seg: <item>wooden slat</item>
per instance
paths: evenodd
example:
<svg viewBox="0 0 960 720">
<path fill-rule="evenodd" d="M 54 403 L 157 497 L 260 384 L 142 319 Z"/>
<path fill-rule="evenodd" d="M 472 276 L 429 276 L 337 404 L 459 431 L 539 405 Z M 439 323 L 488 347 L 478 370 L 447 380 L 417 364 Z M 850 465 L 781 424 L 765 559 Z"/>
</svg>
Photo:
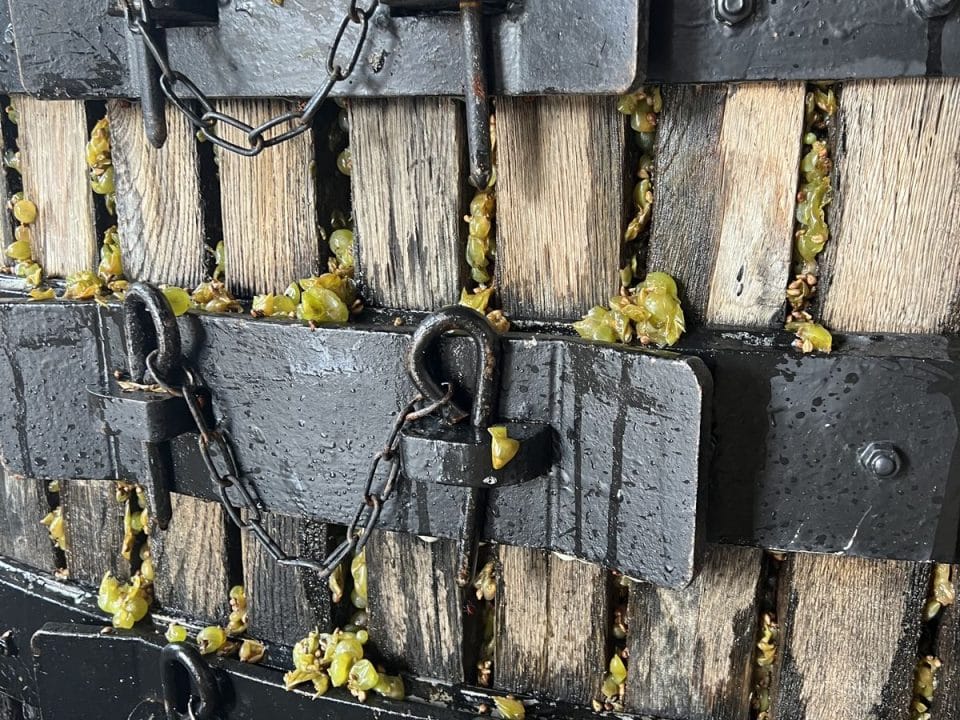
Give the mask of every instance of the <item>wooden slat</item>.
<svg viewBox="0 0 960 720">
<path fill-rule="evenodd" d="M 167 608 L 212 622 L 223 623 L 229 612 L 228 597 L 232 579 L 230 558 L 234 548 L 227 527 L 228 520 L 220 505 L 189 496 L 171 493 L 172 518 L 167 529 L 154 531 L 149 540 L 155 567 L 155 592 L 158 603 Z"/>
<path fill-rule="evenodd" d="M 350 144 L 353 161 L 353 206 L 360 249 L 359 266 L 367 286 L 367 299 L 377 304 L 430 311 L 459 298 L 463 204 L 460 185 L 463 174 L 463 123 L 454 100 L 439 98 L 381 100 L 356 100 L 350 105 Z"/>
<path fill-rule="evenodd" d="M 0 465 L 0 555 L 11 558 L 40 569 L 52 571 L 55 567 L 56 556 L 46 528 L 39 523 L 49 510 L 43 482 L 8 473 Z"/>
<path fill-rule="evenodd" d="M 86 480 L 71 480 L 60 483 L 61 490 L 60 494 L 68 547 L 66 552 L 67 566 L 71 579 L 98 587 L 106 571 L 123 580 L 129 576 L 129 563 L 122 556 L 124 504 L 117 502 L 115 497 L 116 489 L 114 483 Z"/>
<path fill-rule="evenodd" d="M 956 332 L 960 327 L 960 197 L 957 184 L 960 159 L 960 117 L 954 110 L 960 102 L 960 83 L 953 79 L 915 79 L 911 80 L 850 82 L 842 87 L 840 116 L 844 152 L 836 157 L 839 182 L 830 218 L 834 238 L 828 243 L 829 287 L 823 298 L 823 318 L 828 327 L 858 332 Z"/>
<path fill-rule="evenodd" d="M 371 638 L 391 669 L 411 671 L 439 679 L 461 680 L 465 677 L 462 648 L 461 593 L 455 583 L 456 572 L 456 558 L 452 543 L 427 543 L 416 537 L 381 531 L 371 539 L 367 552 L 369 612 L 372 629 Z M 431 607 L 422 604 L 425 599 L 430 601 Z"/>
<path fill-rule="evenodd" d="M 358 259 L 369 300 L 376 304 L 406 308 L 435 309 L 458 298 L 462 247 L 462 118 L 456 104 L 446 99 L 425 98 L 382 101 L 353 101 L 350 106 L 350 144 L 353 161 L 352 192 L 358 240 Z M 462 653 L 464 631 L 459 594 L 451 583 L 455 561 L 455 543 L 443 540 L 428 544 L 412 536 L 381 532 L 374 534 L 367 546 L 369 620 L 372 638 L 383 655 L 419 674 L 451 681 L 464 680 Z"/>
<path fill-rule="evenodd" d="M 495 686 L 505 690 L 521 692 L 534 691 L 586 705 L 595 697 L 608 659 L 605 655 L 609 612 L 606 590 L 606 573 L 599 567 L 577 561 L 563 560 L 547 552 L 504 546 L 499 548 L 503 591 L 498 593 L 496 604 L 498 630 L 494 663 Z"/>
<path fill-rule="evenodd" d="M 268 292 L 282 292 L 292 280 L 312 275 L 318 271 L 320 254 L 316 212 L 313 140 L 309 132 L 271 148 L 253 159 L 224 151 L 219 151 L 222 219 L 226 250 L 227 284 L 232 292 L 244 296 Z M 231 100 L 218 103 L 220 111 L 239 117 L 255 126 L 278 114 L 290 110 L 289 104 L 279 101 L 257 101 Z M 245 142 L 243 136 L 224 128 L 223 133 L 234 142 Z"/>
<path fill-rule="evenodd" d="M 169 105 L 167 111 L 168 138 L 163 148 L 158 150 L 149 145 L 142 124 L 142 112 L 139 105 L 118 100 L 107 103 L 112 145 L 112 159 L 115 171 L 118 222 L 125 275 L 128 280 L 158 281 L 192 289 L 202 280 L 205 263 L 205 247 L 203 206 L 200 202 L 199 163 L 194 130 L 185 117 Z"/>
<path fill-rule="evenodd" d="M 929 565 L 918 563 L 903 563 L 850 558 L 824 557 L 800 554 L 788 558 L 780 578 L 781 659 L 771 687 L 772 717 L 780 720 L 802 717 L 806 720 L 850 720 L 866 718 L 906 718 L 910 702 L 922 610 L 928 591 Z"/>
<path fill-rule="evenodd" d="M 835 156 L 839 180 L 836 201 L 829 215 L 833 235 L 821 266 L 830 282 L 821 300 L 825 324 L 837 331 L 935 332 L 960 330 L 956 301 L 960 294 L 960 259 L 955 230 L 960 209 L 954 189 L 960 162 L 960 120 L 949 109 L 960 96 L 958 80 L 911 80 L 850 82 L 842 87 L 839 136 L 845 138 Z M 908 707 L 929 569 L 926 565 L 796 557 L 788 565 L 789 582 L 782 585 L 781 622 L 789 638 L 773 706 L 778 718 L 791 718 L 805 709 L 807 719 L 901 718 Z M 836 638 L 858 638 L 853 648 Z"/>
<path fill-rule="evenodd" d="M 522 318 L 577 318 L 593 304 L 604 304 L 619 286 L 620 240 L 624 226 L 624 191 L 625 119 L 615 111 L 616 98 L 579 97 L 575 98 L 500 98 L 497 103 L 498 168 L 497 237 L 498 250 L 497 263 L 501 303 L 508 316 Z"/>
<path fill-rule="evenodd" d="M 31 229 L 34 258 L 43 266 L 45 275 L 62 276 L 81 270 L 93 269 L 97 263 L 97 241 L 94 223 L 93 200 L 89 185 L 85 154 L 88 132 L 84 104 L 79 101 L 40 101 L 27 96 L 15 96 L 13 101 L 19 113 L 18 137 L 24 193 L 38 207 L 38 216 Z"/>
<path fill-rule="evenodd" d="M 326 582 L 319 580 L 314 572 L 298 569 L 280 567 L 259 542 L 247 536 L 242 537 L 244 581 L 248 603 L 248 630 L 251 635 L 291 646 L 317 626 L 323 630 L 330 627 L 330 595 Z M 327 526 L 322 523 L 265 512 L 263 520 L 265 528 L 289 554 L 322 559 L 328 549 Z"/>
<path fill-rule="evenodd" d="M 745 719 L 750 697 L 750 673 L 757 622 L 757 600 L 761 579 L 762 551 L 750 548 L 710 547 L 705 555 L 703 568 L 691 585 L 682 591 L 672 591 L 639 584 L 632 586 L 630 594 L 628 628 L 629 668 L 626 703 L 632 710 L 669 718 Z"/>
<path fill-rule="evenodd" d="M 254 159 L 219 151 L 220 187 L 226 255 L 226 283 L 232 291 L 245 295 L 283 291 L 291 281 L 318 273 L 322 256 L 317 225 L 314 138 L 310 132 L 267 150 Z M 251 533 L 241 533 L 243 552 L 243 582 L 248 592 L 250 631 L 268 640 L 292 644 L 318 625 L 325 628 L 330 618 L 330 592 L 325 583 L 319 582 L 311 571 L 277 565 Z M 320 557 L 326 548 L 326 526 L 303 519 L 264 514 L 264 523 L 287 553 Z M 220 109 L 256 126 L 279 113 L 289 110 L 289 104 L 277 101 L 231 100 L 220 103 Z M 227 135 L 236 142 L 244 142 L 238 134 Z"/>
<path fill-rule="evenodd" d="M 552 318 L 578 316 L 594 303 L 606 301 L 619 285 L 620 240 L 624 221 L 625 119 L 616 112 L 613 98 L 572 98 L 500 99 L 497 105 L 498 168 L 496 264 L 502 303 L 507 313 L 530 318 Z M 606 664 L 608 622 L 607 573 L 597 566 L 568 561 L 536 551 L 501 547 L 498 552 L 504 575 L 496 600 L 498 627 L 493 675 L 495 685 L 506 690 L 539 692 L 575 702 L 588 703 L 598 692 Z M 550 657 L 540 657 L 549 641 Z"/>
<path fill-rule="evenodd" d="M 804 85 L 794 83 L 777 86 L 743 86 L 734 90 L 678 88 L 667 91 L 658 127 L 654 216 L 649 244 L 648 269 L 676 272 L 681 282 L 685 312 L 708 323 L 731 323 L 753 327 L 765 327 L 780 313 L 787 280 L 793 232 L 793 207 L 803 116 Z M 681 591 L 660 590 L 640 583 L 631 587 L 629 603 L 627 706 L 632 709 L 684 720 L 731 720 L 748 717 L 752 658 L 758 619 L 758 588 L 761 582 L 762 552 L 750 549 L 714 546 L 706 552 L 700 574 L 691 586 Z"/>
</svg>

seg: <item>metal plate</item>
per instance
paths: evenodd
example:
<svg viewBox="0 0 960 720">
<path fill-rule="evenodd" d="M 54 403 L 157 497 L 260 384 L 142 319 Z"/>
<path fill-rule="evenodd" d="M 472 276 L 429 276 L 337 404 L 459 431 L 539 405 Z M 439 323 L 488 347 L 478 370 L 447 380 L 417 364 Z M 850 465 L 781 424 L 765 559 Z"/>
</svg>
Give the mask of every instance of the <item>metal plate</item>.
<svg viewBox="0 0 960 720">
<path fill-rule="evenodd" d="M 551 474 L 519 485 L 488 490 L 484 538 L 509 544 L 549 549 L 606 565 L 662 586 L 681 586 L 692 580 L 697 552 L 701 465 L 711 378 L 697 358 L 670 357 L 570 339 L 510 334 L 504 337 L 498 419 L 550 424 L 557 442 Z M 415 394 L 402 365 L 412 329 L 355 326 L 312 330 L 298 324 L 238 317 L 189 315 L 179 320 L 186 352 L 212 390 L 214 410 L 230 430 L 242 470 L 267 510 L 345 523 L 353 517 L 371 457 L 381 446 L 399 407 Z M 51 304 L 0 302 L 5 355 L 0 355 L 0 403 L 16 409 L 0 426 L 0 455 L 13 471 L 39 478 L 140 478 L 138 466 L 116 467 L 117 458 L 133 457 L 136 437 L 110 436 L 118 451 L 111 454 L 82 397 L 88 386 L 126 364 L 119 308 L 60 302 Z M 455 538 L 463 488 L 427 483 L 402 483 L 382 514 L 382 527 L 429 536 Z M 175 468 L 173 490 L 213 498 L 215 492 L 190 435 L 172 443 Z M 472 367 L 472 345 L 464 338 L 444 338 L 442 373 L 462 387 L 474 386 L 457 368 Z M 44 422 L 70 428 L 70 445 L 64 446 L 57 435 L 30 433 Z M 56 363 L 61 354 L 73 359 L 80 353 L 89 358 L 89 367 L 65 361 L 57 372 L 42 372 L 37 363 Z M 91 310 L 99 315 L 99 324 L 88 321 Z"/>
<path fill-rule="evenodd" d="M 913 0 L 808 0 L 800 3 L 786 0 L 755 0 L 756 10 L 749 18 L 731 27 L 716 20 L 713 0 L 660 0 L 652 5 L 650 14 L 648 78 L 667 83 L 698 83 L 749 80 L 801 80 L 960 75 L 960 13 L 955 10 L 945 18 L 926 20 L 913 10 Z"/>
<path fill-rule="evenodd" d="M 632 87 L 644 73 L 647 0 L 589 0 L 559 11 L 555 3 L 536 0 L 514 1 L 504 15 L 491 18 L 491 91 L 500 95 L 618 93 Z M 347 0 L 286 0 L 282 5 L 258 0 L 226 0 L 220 3 L 218 28 L 179 28 L 166 31 L 171 67 L 187 73 L 210 97 L 310 97 L 326 76 L 326 54 L 347 7 Z M 124 19 L 106 16 L 106 0 L 72 0 L 66 3 L 51 3 L 47 0 L 10 0 L 24 88 L 30 93 L 48 98 L 139 97 L 138 75 L 129 66 Z M 464 95 L 463 46 L 458 14 L 446 13 L 422 17 L 392 17 L 387 7 L 380 7 L 371 20 L 368 42 L 353 77 L 334 87 L 333 95 L 370 96 Z"/>
</svg>

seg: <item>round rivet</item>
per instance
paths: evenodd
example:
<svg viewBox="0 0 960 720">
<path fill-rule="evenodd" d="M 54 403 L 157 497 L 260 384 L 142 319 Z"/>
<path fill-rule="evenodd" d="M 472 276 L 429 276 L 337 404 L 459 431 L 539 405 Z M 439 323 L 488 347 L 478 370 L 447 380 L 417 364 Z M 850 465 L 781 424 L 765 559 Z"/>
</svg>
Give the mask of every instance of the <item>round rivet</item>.
<svg viewBox="0 0 960 720">
<path fill-rule="evenodd" d="M 754 11 L 755 0 L 715 0 L 715 14 L 718 20 L 728 25 L 734 25 L 743 21 L 752 15 Z"/>
<path fill-rule="evenodd" d="M 483 483 L 489 486 L 495 485 L 497 483 L 497 479 L 493 476 L 488 476 L 483 479 Z"/>
<path fill-rule="evenodd" d="M 951 13 L 956 4 L 956 0 L 914 0 L 913 7 L 916 13 L 922 17 L 930 19 L 934 18 L 943 17 Z"/>
<path fill-rule="evenodd" d="M 866 445 L 860 453 L 859 458 L 861 465 L 878 478 L 891 478 L 899 472 L 901 465 L 901 458 L 897 449 L 892 443 L 883 441 L 874 441 Z"/>
</svg>

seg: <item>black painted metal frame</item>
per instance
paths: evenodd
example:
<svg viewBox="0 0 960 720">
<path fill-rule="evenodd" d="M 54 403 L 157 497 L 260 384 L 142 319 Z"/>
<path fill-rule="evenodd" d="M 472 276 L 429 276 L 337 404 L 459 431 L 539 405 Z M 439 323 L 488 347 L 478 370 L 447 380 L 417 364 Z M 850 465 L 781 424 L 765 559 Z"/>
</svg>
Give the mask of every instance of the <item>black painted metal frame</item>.
<svg viewBox="0 0 960 720">
<path fill-rule="evenodd" d="M 742 10 L 732 14 L 727 0 L 567 0 L 563 3 L 511 0 L 505 13 L 490 17 L 491 94 L 617 94 L 641 82 L 690 83 L 760 80 L 801 80 L 960 75 L 960 11 L 957 3 L 929 0 L 813 0 L 804 3 L 757 0 L 733 4 Z M 345 0 L 290 0 L 282 6 L 250 0 L 221 1 L 217 26 L 172 28 L 165 32 L 172 66 L 188 71 L 210 97 L 310 97 L 324 74 L 325 55 L 346 6 Z M 8 28 L 6 43 L 0 43 L 0 90 L 54 98 L 140 97 L 140 69 L 128 57 L 124 19 L 107 16 L 107 0 L 75 0 L 55 6 L 45 0 L 10 0 L 0 4 L 0 26 Z M 369 44 L 354 75 L 332 92 L 344 96 L 464 95 L 462 26 L 456 13 L 400 14 L 383 5 L 372 18 Z"/>
<path fill-rule="evenodd" d="M 561 470 L 541 480 L 492 491 L 485 527 L 487 540 L 544 547 L 611 566 L 662 585 L 676 586 L 691 577 L 698 530 L 705 524 L 707 540 L 776 549 L 919 561 L 956 562 L 960 516 L 960 368 L 957 342 L 953 337 L 914 335 L 838 336 L 832 355 L 802 355 L 790 347 L 790 334 L 713 329 L 688 334 L 674 353 L 650 353 L 544 334 L 512 333 L 505 342 L 506 388 L 499 411 L 502 418 L 549 422 L 556 432 Z M 298 324 L 227 316 L 192 316 L 182 321 L 191 354 L 213 388 L 215 408 L 237 438 L 237 454 L 267 508 L 343 523 L 351 517 L 362 467 L 410 391 L 401 362 L 408 332 L 375 323 L 313 331 Z M 0 400 L 7 409 L 0 423 L 0 448 L 10 469 L 34 477 L 138 477 L 137 463 L 113 465 L 117 458 L 137 458 L 139 446 L 113 455 L 98 450 L 96 428 L 90 427 L 84 388 L 124 363 L 117 310 L 92 304 L 0 302 Z M 457 537 L 455 492 L 462 488 L 405 484 L 383 514 L 384 527 L 425 535 Z M 191 441 L 186 435 L 172 444 L 173 490 L 213 499 L 215 494 Z M 446 340 L 442 372 L 467 388 L 473 383 L 459 355 L 468 347 L 464 339 Z M 700 465 L 707 489 L 706 512 L 697 501 L 695 465 Z M 712 429 L 707 453 L 696 450 L 701 424 Z M 697 358 L 709 368 L 712 386 Z M 703 404 L 689 402 L 700 391 Z"/>
</svg>

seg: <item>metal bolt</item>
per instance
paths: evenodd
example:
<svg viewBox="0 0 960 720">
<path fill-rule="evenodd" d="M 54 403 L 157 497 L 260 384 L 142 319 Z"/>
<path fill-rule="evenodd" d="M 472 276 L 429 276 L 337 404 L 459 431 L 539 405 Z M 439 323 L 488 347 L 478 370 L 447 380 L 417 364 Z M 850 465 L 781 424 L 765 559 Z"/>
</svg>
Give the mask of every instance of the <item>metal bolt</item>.
<svg viewBox="0 0 960 720">
<path fill-rule="evenodd" d="M 488 476 L 483 479 L 483 483 L 489 486 L 496 485 L 497 481 L 496 477 L 492 476 Z"/>
<path fill-rule="evenodd" d="M 878 478 L 890 478 L 897 474 L 901 467 L 901 456 L 892 442 L 874 441 L 865 446 L 859 456 L 860 464 Z"/>
<path fill-rule="evenodd" d="M 755 0 L 715 0 L 715 15 L 719 21 L 728 25 L 735 25 L 747 19 L 754 13 L 755 5 Z"/>
<path fill-rule="evenodd" d="M 956 0 L 913 0 L 913 7 L 915 12 L 923 18 L 931 19 L 946 16 L 952 12 L 956 4 Z"/>
</svg>

